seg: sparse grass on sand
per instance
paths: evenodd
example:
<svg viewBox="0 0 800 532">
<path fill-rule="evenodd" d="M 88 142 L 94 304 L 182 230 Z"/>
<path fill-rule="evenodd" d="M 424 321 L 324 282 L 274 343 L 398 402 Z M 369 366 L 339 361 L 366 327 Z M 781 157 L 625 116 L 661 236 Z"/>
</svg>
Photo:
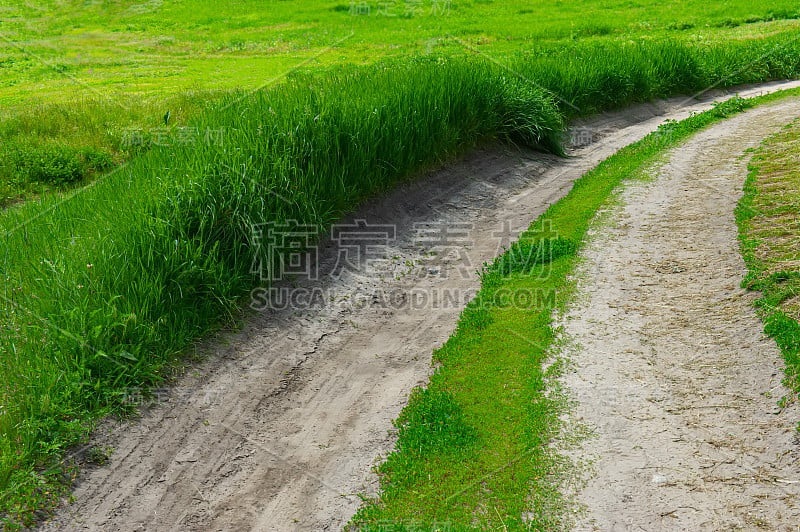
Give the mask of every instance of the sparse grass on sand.
<svg viewBox="0 0 800 532">
<path fill-rule="evenodd" d="M 800 121 L 795 120 L 782 131 L 766 140 L 756 151 L 751 163 L 744 194 L 736 211 L 742 252 L 749 271 L 743 283 L 748 288 L 762 292 L 756 304 L 767 334 L 775 339 L 784 356 L 787 367 L 787 384 L 796 393 L 800 391 L 800 280 L 800 160 Z"/>
</svg>

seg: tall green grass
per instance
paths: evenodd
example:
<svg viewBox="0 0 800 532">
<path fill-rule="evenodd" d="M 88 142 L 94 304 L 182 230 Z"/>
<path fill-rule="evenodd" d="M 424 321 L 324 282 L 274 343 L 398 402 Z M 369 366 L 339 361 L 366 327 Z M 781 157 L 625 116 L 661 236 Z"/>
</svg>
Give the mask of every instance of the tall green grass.
<svg viewBox="0 0 800 532">
<path fill-rule="evenodd" d="M 237 299 L 256 283 L 249 269 L 256 259 L 273 269 L 269 250 L 256 246 L 253 229 L 260 224 L 293 220 L 322 229 L 369 196 L 426 166 L 434 165 L 484 139 L 500 137 L 557 148 L 563 120 L 549 96 L 542 90 L 502 76 L 489 65 L 462 61 L 423 60 L 323 76 L 296 76 L 273 90 L 229 95 L 192 125 L 201 133 L 195 142 L 154 149 L 107 178 L 65 200 L 54 196 L 4 212 L 4 308 L 0 386 L 3 391 L 0 479 L 7 509 L 23 518 L 28 508 L 9 507 L 7 502 L 41 498 L 42 475 L 29 465 L 45 466 L 44 476 L 59 474 L 53 451 L 75 441 L 85 420 L 120 407 L 128 387 L 155 385 L 175 354 L 236 309 Z"/>
<path fill-rule="evenodd" d="M 127 388 L 157 385 L 165 370 L 193 340 L 231 317 L 256 280 L 250 266 L 259 261 L 279 275 L 277 256 L 254 240 L 253 228 L 263 223 L 295 220 L 322 230 L 369 197 L 484 141 L 497 139 L 558 152 L 564 117 L 585 114 L 669 94 L 690 93 L 716 82 L 721 71 L 742 73 L 724 80 L 723 84 L 791 77 L 799 73 L 800 46 L 789 36 L 713 48 L 658 42 L 583 47 L 519 57 L 507 69 L 487 61 L 425 57 L 319 75 L 299 74 L 268 90 L 227 94 L 190 124 L 198 133 L 191 142 L 157 146 L 92 186 L 61 196 L 51 196 L 2 212 L 3 243 L 0 260 L 3 276 L 0 351 L 0 507 L 9 522 L 32 522 L 36 510 L 53 502 L 63 470 L 62 451 L 85 436 L 93 418 L 123 409 Z M 778 56 L 763 54 L 781 45 Z"/>
</svg>

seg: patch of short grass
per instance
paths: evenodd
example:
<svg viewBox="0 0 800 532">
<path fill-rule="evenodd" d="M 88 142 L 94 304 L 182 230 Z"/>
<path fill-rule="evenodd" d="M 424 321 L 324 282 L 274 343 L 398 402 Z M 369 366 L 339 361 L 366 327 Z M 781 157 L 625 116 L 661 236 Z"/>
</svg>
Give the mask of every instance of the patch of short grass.
<svg viewBox="0 0 800 532">
<path fill-rule="evenodd" d="M 696 0 L 667 3 L 654 0 L 630 0 L 622 4 L 616 2 L 544 0 L 522 4 L 514 0 L 357 0 L 274 1 L 267 5 L 257 0 L 240 0 L 232 4 L 207 0 L 163 1 L 119 0 L 108 2 L 77 0 L 39 0 L 35 3 L 7 2 L 0 8 L 2 22 L 0 57 L 0 104 L 16 105 L 41 98 L 44 102 L 70 102 L 76 94 L 83 99 L 99 93 L 110 99 L 129 94 L 168 96 L 192 90 L 227 90 L 237 88 L 255 88 L 304 64 L 315 69 L 367 64 L 423 53 L 449 55 L 483 54 L 505 63 L 514 53 L 544 45 L 566 48 L 575 43 L 600 43 L 662 39 L 691 39 L 705 44 L 758 37 L 778 31 L 797 32 L 800 11 L 795 0 L 705 2 Z"/>
<path fill-rule="evenodd" d="M 172 96 L 96 98 L 59 103 L 55 102 L 28 105 L 23 109 L 0 109 L 0 208 L 35 198 L 48 192 L 65 192 L 90 183 L 98 176 L 116 168 L 153 147 L 184 142 L 190 137 L 199 137 L 203 134 L 191 128 L 189 122 L 203 112 L 220 93 L 189 91 Z M 164 115 L 170 113 L 169 120 L 165 122 Z"/>
</svg>

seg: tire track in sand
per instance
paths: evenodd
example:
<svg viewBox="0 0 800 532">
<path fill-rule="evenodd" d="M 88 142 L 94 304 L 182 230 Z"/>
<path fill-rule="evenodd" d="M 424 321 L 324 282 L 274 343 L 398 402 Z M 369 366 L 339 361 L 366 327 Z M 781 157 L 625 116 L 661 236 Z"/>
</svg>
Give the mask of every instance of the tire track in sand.
<svg viewBox="0 0 800 532">
<path fill-rule="evenodd" d="M 800 530 L 800 448 L 795 427 L 800 419 L 796 403 L 782 410 L 775 405 L 784 394 L 782 357 L 774 342 L 763 335 L 763 327 L 751 305 L 756 296 L 739 287 L 746 268 L 739 253 L 734 212 L 747 172 L 745 152 L 800 114 L 800 100 L 794 99 L 756 108 L 700 132 L 670 154 L 667 162 L 654 171 L 655 180 L 627 184 L 618 205 L 612 206 L 593 230 L 578 273 L 578 301 L 562 320 L 573 369 L 562 378 L 570 395 L 577 401 L 575 417 L 595 433 L 583 442 L 582 457 L 592 457 L 595 475 L 577 496 L 586 509 L 578 524 L 578 530 L 626 531 L 631 530 Z"/>
</svg>

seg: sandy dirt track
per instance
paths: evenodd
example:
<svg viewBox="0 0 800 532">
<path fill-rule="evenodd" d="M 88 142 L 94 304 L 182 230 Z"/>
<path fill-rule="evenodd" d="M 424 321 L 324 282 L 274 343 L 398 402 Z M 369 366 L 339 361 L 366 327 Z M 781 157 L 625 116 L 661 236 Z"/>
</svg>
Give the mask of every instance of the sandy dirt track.
<svg viewBox="0 0 800 532">
<path fill-rule="evenodd" d="M 387 291 L 412 300 L 412 294 L 448 293 L 467 295 L 479 287 L 474 271 L 508 242 L 507 233 L 522 230 L 552 203 L 564 195 L 577 177 L 620 148 L 642 137 L 668 118 L 683 119 L 690 112 L 708 108 L 709 102 L 675 100 L 639 106 L 577 124 L 590 134 L 579 135 L 588 145 L 574 148 L 568 160 L 535 153 L 485 149 L 363 208 L 346 222 L 365 220 L 371 224 L 394 224 L 396 232 L 381 269 L 335 278 L 325 274 L 336 269 L 337 249 L 332 244 L 320 250 L 320 280 L 298 283 L 299 288 L 321 287 L 331 302 L 323 308 L 273 310 L 252 314 L 241 332 L 218 337 L 200 348 L 210 358 L 186 375 L 159 405 L 147 410 L 140 420 L 119 424 L 110 422 L 96 435 L 96 444 L 113 446 L 114 452 L 106 465 L 85 470 L 75 490 L 75 502 L 64 506 L 43 530 L 340 530 L 362 503 L 357 493 L 374 493 L 377 486 L 371 467 L 392 448 L 391 421 L 400 412 L 412 387 L 424 382 L 430 370 L 430 353 L 451 334 L 464 301 L 447 309 L 432 304 L 381 305 L 374 291 Z M 435 229 L 443 224 L 468 230 L 468 243 L 452 249 L 434 249 L 419 242 L 417 229 Z"/>
<path fill-rule="evenodd" d="M 612 208 L 596 228 L 579 273 L 579 301 L 563 321 L 565 335 L 573 345 L 573 370 L 563 379 L 577 403 L 576 416 L 596 434 L 583 445 L 583 456 L 593 456 L 595 475 L 578 497 L 587 509 L 577 529 L 610 531 L 709 530 L 800 530 L 800 442 L 795 428 L 800 416 L 796 403 L 780 410 L 776 401 L 784 396 L 782 358 L 773 341 L 765 337 L 752 305 L 755 295 L 739 287 L 746 270 L 739 252 L 734 212 L 747 172 L 746 150 L 800 115 L 800 100 L 794 99 L 752 110 L 705 130 L 671 153 L 668 162 L 654 172 L 656 180 L 629 185 L 622 194 L 620 205 Z"/>
</svg>

